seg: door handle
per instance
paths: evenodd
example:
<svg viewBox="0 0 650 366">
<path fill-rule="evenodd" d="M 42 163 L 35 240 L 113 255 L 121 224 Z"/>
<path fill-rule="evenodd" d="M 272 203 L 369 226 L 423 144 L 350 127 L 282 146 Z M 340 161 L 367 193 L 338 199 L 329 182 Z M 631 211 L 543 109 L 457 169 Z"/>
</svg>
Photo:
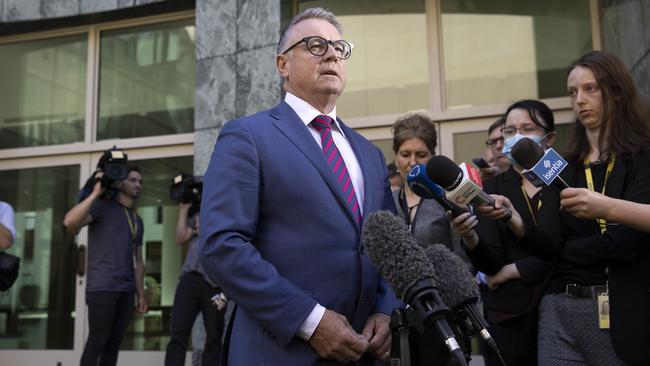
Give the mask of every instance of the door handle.
<svg viewBox="0 0 650 366">
<path fill-rule="evenodd" d="M 78 246 L 77 251 L 77 274 L 80 278 L 81 277 L 85 276 L 86 268 L 86 246 L 82 244 Z"/>
</svg>

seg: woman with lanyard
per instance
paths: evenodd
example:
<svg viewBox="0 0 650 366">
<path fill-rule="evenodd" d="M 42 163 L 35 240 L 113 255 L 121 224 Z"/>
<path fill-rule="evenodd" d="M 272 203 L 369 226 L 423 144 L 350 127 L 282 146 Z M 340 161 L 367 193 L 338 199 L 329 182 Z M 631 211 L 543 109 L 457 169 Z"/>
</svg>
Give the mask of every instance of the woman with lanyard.
<svg viewBox="0 0 650 366">
<path fill-rule="evenodd" d="M 462 258 L 470 268 L 469 261 L 460 246 L 460 237 L 452 231 L 449 221 L 445 218 L 445 209 L 432 199 L 425 200 L 418 196 L 411 190 L 406 181 L 406 177 L 410 170 L 417 164 L 426 164 L 435 153 L 437 142 L 437 134 L 433 121 L 425 115 L 420 113 L 409 113 L 398 118 L 393 127 L 393 149 L 396 155 L 395 162 L 402 181 L 401 188 L 393 192 L 393 196 L 398 214 L 404 221 L 420 246 L 425 247 L 437 244 L 442 244 Z M 443 339 L 438 338 L 435 332 L 425 332 L 413 331 L 409 339 L 411 356 L 412 361 L 418 364 L 442 364 L 449 356 Z"/>
<path fill-rule="evenodd" d="M 533 256 L 517 244 L 516 238 L 506 224 L 483 217 L 478 217 L 465 213 L 452 220 L 453 227 L 463 238 L 463 245 L 476 269 L 486 274 L 489 290 L 485 303 L 486 317 L 490 325 L 490 332 L 497 343 L 507 365 L 537 365 L 536 313 L 543 281 L 548 272 L 550 264 Z M 538 188 L 520 175 L 522 168 L 515 163 L 507 171 L 484 182 L 484 192 L 506 196 L 520 215 L 526 227 L 535 227 L 538 213 L 543 209 L 552 213 L 558 226 L 560 221 L 557 211 L 559 204 L 558 192 L 550 187 Z M 546 104 L 535 100 L 521 100 L 509 106 L 503 116 L 501 130 L 504 140 L 503 153 L 512 161 L 511 151 L 514 144 L 524 137 L 532 139 L 544 148 L 551 147 L 556 137 L 553 114 Z M 496 355 L 486 349 L 485 360 L 488 366 L 501 364 Z"/>
<path fill-rule="evenodd" d="M 437 134 L 433 122 L 426 115 L 419 113 L 409 113 L 397 119 L 393 126 L 393 149 L 395 153 L 395 162 L 403 183 L 400 189 L 393 192 L 393 195 L 399 216 L 404 219 L 409 229 L 420 245 L 424 247 L 436 244 L 443 244 L 449 249 L 456 253 L 461 255 L 466 259 L 460 246 L 460 237 L 453 232 L 448 221 L 445 216 L 445 210 L 436 201 L 431 199 L 425 200 L 415 194 L 406 183 L 406 177 L 412 167 L 418 164 L 426 164 L 435 153 L 435 149 L 437 145 Z"/>
<path fill-rule="evenodd" d="M 560 234 L 544 214 L 539 214 L 537 227 L 530 228 L 523 225 L 519 214 L 515 212 L 508 225 L 519 240 L 520 245 L 539 257 L 547 260 L 556 259 L 557 265 L 540 305 L 539 314 L 538 359 L 540 365 L 599 365 L 648 364 L 650 357 L 650 258 L 649 235 L 626 226 L 604 220 L 580 219 L 563 210 Z M 589 189 L 613 197 L 641 203 L 650 203 L 650 127 L 644 118 L 638 93 L 624 64 L 614 55 L 594 50 L 576 60 L 569 68 L 567 84 L 572 107 L 576 115 L 567 156 L 569 164 L 562 174 L 565 181 L 572 187 Z M 496 209 L 486 214 L 496 219 L 504 214 L 500 206 L 513 207 L 507 198 L 498 195 Z M 609 316 L 598 313 L 605 303 L 609 304 Z"/>
</svg>

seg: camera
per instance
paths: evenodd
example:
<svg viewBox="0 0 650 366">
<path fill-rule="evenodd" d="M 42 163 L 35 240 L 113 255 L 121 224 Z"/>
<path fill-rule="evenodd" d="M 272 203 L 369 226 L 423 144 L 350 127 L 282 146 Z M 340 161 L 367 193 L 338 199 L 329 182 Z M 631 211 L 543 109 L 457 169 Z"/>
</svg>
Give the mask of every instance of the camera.
<svg viewBox="0 0 650 366">
<path fill-rule="evenodd" d="M 105 151 L 101 158 L 99 160 L 97 166 L 98 169 L 104 172 L 102 179 L 102 185 L 107 188 L 111 186 L 113 182 L 123 180 L 127 178 L 129 173 L 128 158 L 124 152 L 125 151 L 114 146 L 112 149 Z"/>
<path fill-rule="evenodd" d="M 202 177 L 198 176 L 194 176 L 182 173 L 180 173 L 173 178 L 173 182 L 169 189 L 169 195 L 171 200 L 177 203 L 190 203 L 191 207 L 189 215 L 191 216 L 200 209 L 202 189 Z"/>
<path fill-rule="evenodd" d="M 78 194 L 78 202 L 80 202 L 90 195 L 97 180 L 100 180 L 102 186 L 106 189 L 101 198 L 104 199 L 112 199 L 116 197 L 118 193 L 118 189 L 116 183 L 127 178 L 129 174 L 128 157 L 124 150 L 115 146 L 104 152 L 100 158 L 97 165 L 97 169 L 87 181 Z M 105 173 L 100 179 L 96 177 L 98 171 Z"/>
</svg>

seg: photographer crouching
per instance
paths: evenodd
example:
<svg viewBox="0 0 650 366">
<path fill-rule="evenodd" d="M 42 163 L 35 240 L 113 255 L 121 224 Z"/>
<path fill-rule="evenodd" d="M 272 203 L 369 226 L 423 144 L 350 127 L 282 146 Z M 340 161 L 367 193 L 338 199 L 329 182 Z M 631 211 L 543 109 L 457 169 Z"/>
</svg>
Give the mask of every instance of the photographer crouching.
<svg viewBox="0 0 650 366">
<path fill-rule="evenodd" d="M 217 285 L 210 280 L 199 261 L 198 237 L 199 231 L 199 213 L 202 188 L 202 183 L 199 178 L 179 173 L 174 179 L 173 184 L 170 188 L 170 198 L 179 204 L 179 213 L 176 230 L 176 242 L 180 245 L 189 244 L 188 250 L 176 290 L 172 311 L 171 328 L 171 337 L 166 349 L 165 366 L 175 366 L 184 365 L 188 339 L 197 314 L 201 311 L 206 334 L 205 344 L 202 356 L 202 365 L 218 365 L 221 351 L 221 339 L 224 323 L 224 317 L 223 310 L 227 301 Z"/>
<path fill-rule="evenodd" d="M 141 190 L 142 178 L 138 168 L 127 165 L 127 157 L 122 150 L 114 147 L 103 154 L 98 163 L 97 170 L 81 190 L 78 203 L 65 215 L 64 224 L 68 232 L 76 235 L 83 226 L 89 225 L 88 242 L 86 298 L 88 309 L 89 333 L 80 362 L 82 366 L 110 365 L 116 365 L 122 337 L 133 315 L 134 299 L 134 291 L 137 296 L 136 312 L 143 313 L 147 311 L 147 304 L 144 291 L 144 268 L 142 250 L 143 224 L 134 207 Z"/>
</svg>

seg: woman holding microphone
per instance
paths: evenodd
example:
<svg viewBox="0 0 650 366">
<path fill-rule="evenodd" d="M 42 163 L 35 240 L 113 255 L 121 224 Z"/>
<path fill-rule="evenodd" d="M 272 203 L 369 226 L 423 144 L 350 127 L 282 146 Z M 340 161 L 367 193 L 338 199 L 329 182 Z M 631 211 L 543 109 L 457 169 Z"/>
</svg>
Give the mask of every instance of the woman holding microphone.
<svg viewBox="0 0 650 366">
<path fill-rule="evenodd" d="M 537 311 L 542 286 L 550 267 L 550 263 L 533 256 L 517 244 L 516 238 L 506 224 L 498 221 L 466 215 L 453 222 L 462 222 L 466 225 L 471 225 L 478 220 L 476 235 L 473 230 L 460 230 L 459 234 L 464 235 L 463 242 L 466 251 L 476 269 L 486 274 L 490 289 L 485 300 L 486 317 L 490 325 L 490 332 L 498 344 L 506 364 L 528 366 L 537 364 L 537 341 L 536 337 Z M 485 181 L 484 190 L 488 193 L 507 196 L 521 216 L 524 226 L 529 227 L 536 225 L 539 212 L 546 209 L 555 214 L 556 225 L 560 225 L 557 210 L 559 200 L 557 191 L 551 187 L 537 188 L 520 175 L 522 168 L 514 163 L 507 171 Z M 544 148 L 550 147 L 555 140 L 554 115 L 547 105 L 537 100 L 521 100 L 509 106 L 503 116 L 500 131 L 504 138 L 503 153 L 512 161 L 511 151 L 514 144 L 524 137 L 532 139 Z M 485 354 L 486 366 L 501 365 L 497 356 L 488 350 Z"/>
<path fill-rule="evenodd" d="M 526 227 L 508 199 L 497 195 L 495 209 L 481 208 L 482 213 L 492 218 L 504 216 L 503 205 L 514 211 L 508 225 L 522 247 L 542 259 L 555 260 L 556 266 L 539 308 L 538 360 L 540 365 L 602 365 L 647 364 L 650 357 L 650 252 L 649 234 L 602 219 L 580 219 L 565 211 L 561 212 L 560 233 L 546 214 L 539 214 L 536 227 Z M 593 51 L 576 60 L 568 69 L 567 85 L 572 107 L 576 115 L 567 158 L 569 164 L 562 174 L 563 178 L 571 187 L 582 188 L 601 193 L 606 196 L 641 203 L 650 203 L 650 128 L 644 117 L 638 93 L 626 68 L 616 56 L 605 52 Z M 609 317 L 598 312 L 606 303 L 610 307 Z M 467 222 L 455 222 L 456 226 L 467 229 L 472 225 Z"/>
</svg>

